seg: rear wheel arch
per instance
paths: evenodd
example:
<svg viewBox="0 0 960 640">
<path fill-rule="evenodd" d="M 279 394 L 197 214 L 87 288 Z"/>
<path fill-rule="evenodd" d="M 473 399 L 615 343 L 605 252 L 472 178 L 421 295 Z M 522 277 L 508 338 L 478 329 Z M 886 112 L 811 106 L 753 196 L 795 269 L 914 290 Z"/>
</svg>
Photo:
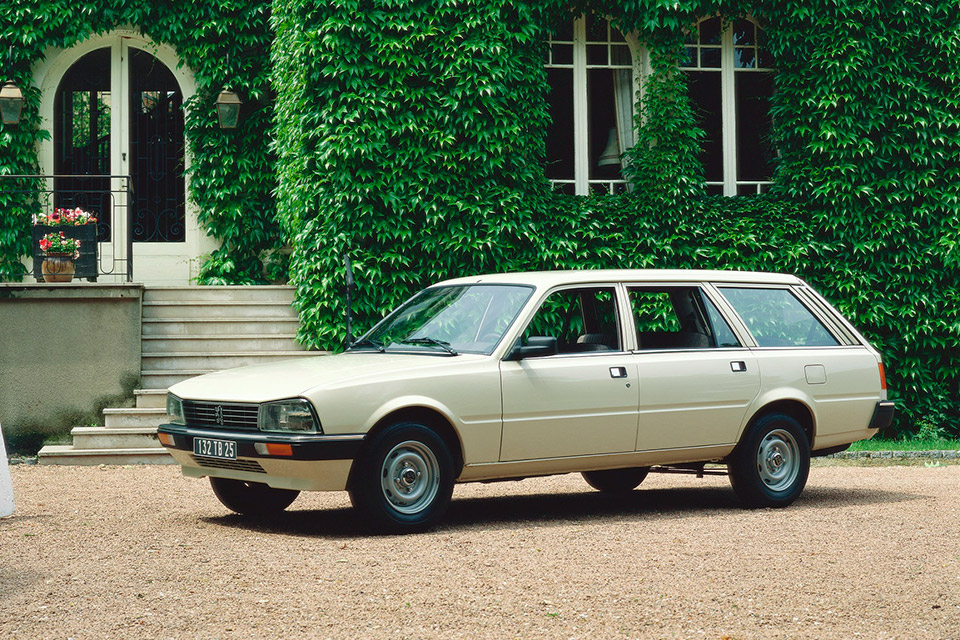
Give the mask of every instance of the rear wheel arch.
<svg viewBox="0 0 960 640">
<path fill-rule="evenodd" d="M 803 402 L 793 399 L 782 399 L 768 403 L 755 412 L 746 425 L 740 437 L 740 442 L 744 441 L 743 436 L 748 433 L 755 423 L 765 417 L 772 414 L 782 414 L 790 416 L 800 424 L 807 438 L 811 449 L 813 448 L 814 440 L 816 433 L 816 424 L 812 410 Z"/>
</svg>

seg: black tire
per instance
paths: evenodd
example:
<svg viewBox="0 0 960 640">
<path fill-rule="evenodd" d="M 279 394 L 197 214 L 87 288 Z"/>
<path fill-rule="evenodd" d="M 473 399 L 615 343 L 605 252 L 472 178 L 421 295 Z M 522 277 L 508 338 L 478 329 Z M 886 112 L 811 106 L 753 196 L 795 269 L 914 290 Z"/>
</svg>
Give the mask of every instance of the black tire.
<svg viewBox="0 0 960 640">
<path fill-rule="evenodd" d="M 641 484 L 648 474 L 649 467 L 628 468 L 605 470 L 582 472 L 583 478 L 590 486 L 599 491 L 607 493 L 626 493 L 631 491 Z"/>
<path fill-rule="evenodd" d="M 787 415 L 775 413 L 760 417 L 749 429 L 728 462 L 729 477 L 734 490 L 748 508 L 761 508 L 765 507 L 782 508 L 794 502 L 802 492 L 808 478 L 810 462 L 810 445 L 806 434 L 800 424 L 793 418 Z"/>
<path fill-rule="evenodd" d="M 422 531 L 434 525 L 443 516 L 451 499 L 454 482 L 454 458 L 444 440 L 435 432 L 424 425 L 413 423 L 399 423 L 389 427 L 375 436 L 356 461 L 349 488 L 350 501 L 375 531 L 398 533 Z"/>
<path fill-rule="evenodd" d="M 297 498 L 300 492 L 296 490 L 276 489 L 265 484 L 222 478 L 210 477 L 210 483 L 216 496 L 222 504 L 234 512 L 244 515 L 259 517 L 275 514 L 283 511 Z"/>
</svg>

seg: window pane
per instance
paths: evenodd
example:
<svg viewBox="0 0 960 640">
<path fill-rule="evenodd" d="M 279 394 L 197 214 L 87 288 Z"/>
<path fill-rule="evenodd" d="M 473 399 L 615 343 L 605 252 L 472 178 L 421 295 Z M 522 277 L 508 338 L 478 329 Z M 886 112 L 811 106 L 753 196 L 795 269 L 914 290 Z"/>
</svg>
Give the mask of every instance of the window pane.
<svg viewBox="0 0 960 640">
<path fill-rule="evenodd" d="M 725 287 L 721 291 L 746 324 L 759 346 L 835 346 L 840 344 L 797 298 L 789 290 L 782 289 L 739 288 Z"/>
<path fill-rule="evenodd" d="M 754 23 L 749 20 L 743 19 L 738 19 L 733 26 L 733 37 L 735 45 L 752 45 L 756 44 L 755 27 Z"/>
<path fill-rule="evenodd" d="M 584 289 L 565 290 L 553 293 L 544 302 L 521 336 L 521 344 L 527 344 L 531 336 L 550 336 L 558 338 L 558 353 L 573 353 L 593 351 L 620 350 L 620 344 L 614 290 L 610 288 Z"/>
<path fill-rule="evenodd" d="M 586 42 L 608 42 L 608 21 L 600 16 L 586 16 Z"/>
<path fill-rule="evenodd" d="M 721 44 L 721 27 L 722 25 L 720 17 L 716 17 L 701 22 L 699 26 L 699 32 L 700 36 L 699 40 L 700 44 L 712 44 L 717 45 Z"/>
<path fill-rule="evenodd" d="M 737 134 L 737 179 L 747 181 L 760 181 L 769 180 L 772 174 L 772 161 L 773 157 L 771 139 L 772 122 L 769 113 L 769 105 L 773 90 L 773 80 L 772 73 L 735 73 L 735 87 Z"/>
<path fill-rule="evenodd" d="M 719 69 L 721 65 L 721 50 L 718 48 L 703 48 L 701 51 L 701 55 L 700 66 L 704 68 L 714 68 Z"/>
<path fill-rule="evenodd" d="M 734 53 L 734 67 L 737 68 L 751 69 L 756 67 L 756 53 L 754 48 L 744 48 L 736 47 Z"/>
<path fill-rule="evenodd" d="M 547 70 L 548 81 L 550 89 L 548 99 L 551 120 L 546 139 L 546 176 L 551 179 L 574 179 L 574 126 L 573 103 L 573 69 L 558 69 L 552 68 Z"/>
<path fill-rule="evenodd" d="M 553 44 L 551 47 L 551 63 L 555 65 L 573 65 L 573 45 L 567 44 Z"/>
<path fill-rule="evenodd" d="M 608 50 L 606 45 L 599 45 L 593 44 L 591 45 L 587 45 L 587 65 L 606 65 L 609 63 L 608 58 Z"/>
<path fill-rule="evenodd" d="M 640 349 L 692 349 L 709 348 L 713 346 L 712 332 L 704 313 L 699 289 L 695 287 L 680 287 L 658 288 L 643 287 L 629 290 L 629 294 L 637 332 L 637 338 Z"/>
<path fill-rule="evenodd" d="M 589 179 L 622 179 L 616 109 L 614 82 L 614 71 L 610 69 L 591 69 L 587 71 L 588 119 Z"/>
<path fill-rule="evenodd" d="M 612 45 L 610 49 L 611 53 L 611 64 L 618 65 L 632 66 L 632 58 L 629 47 L 625 45 Z"/>
<path fill-rule="evenodd" d="M 716 307 L 709 299 L 704 297 L 703 299 L 707 314 L 715 337 L 717 347 L 737 347 L 741 346 L 730 326 L 722 316 Z"/>
<path fill-rule="evenodd" d="M 705 170 L 705 174 L 707 182 L 718 182 L 723 181 L 722 150 L 721 78 L 720 73 L 693 71 L 688 73 L 688 91 L 699 125 L 706 134 L 702 142 L 700 158 Z"/>
<path fill-rule="evenodd" d="M 573 20 L 567 20 L 558 25 L 553 34 L 551 39 L 555 41 L 562 41 L 573 42 Z"/>
</svg>

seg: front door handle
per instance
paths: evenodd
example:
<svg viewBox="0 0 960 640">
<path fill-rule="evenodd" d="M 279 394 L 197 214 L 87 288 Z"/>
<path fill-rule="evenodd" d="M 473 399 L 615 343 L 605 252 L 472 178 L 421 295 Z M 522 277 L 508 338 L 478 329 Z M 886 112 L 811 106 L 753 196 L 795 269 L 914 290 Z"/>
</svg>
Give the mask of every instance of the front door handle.
<svg viewBox="0 0 960 640">
<path fill-rule="evenodd" d="M 733 372 L 744 372 L 747 370 L 746 365 L 744 361 L 731 361 L 730 365 Z"/>
<path fill-rule="evenodd" d="M 611 377 L 616 379 L 621 378 L 627 378 L 627 371 L 625 367 L 610 367 L 609 371 Z"/>
</svg>

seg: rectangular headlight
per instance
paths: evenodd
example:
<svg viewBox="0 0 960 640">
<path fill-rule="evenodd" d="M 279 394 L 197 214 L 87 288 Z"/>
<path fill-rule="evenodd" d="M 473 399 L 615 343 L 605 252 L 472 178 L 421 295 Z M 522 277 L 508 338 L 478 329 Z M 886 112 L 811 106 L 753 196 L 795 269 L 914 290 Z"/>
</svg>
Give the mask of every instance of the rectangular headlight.
<svg viewBox="0 0 960 640">
<path fill-rule="evenodd" d="M 172 424 L 185 425 L 185 421 L 183 409 L 183 404 L 181 399 L 172 394 L 168 393 L 166 401 L 167 421 Z"/>
<path fill-rule="evenodd" d="M 319 426 L 314 419 L 311 404 L 302 398 L 262 404 L 259 409 L 258 418 L 258 426 L 261 431 L 304 433 L 318 433 Z"/>
</svg>

